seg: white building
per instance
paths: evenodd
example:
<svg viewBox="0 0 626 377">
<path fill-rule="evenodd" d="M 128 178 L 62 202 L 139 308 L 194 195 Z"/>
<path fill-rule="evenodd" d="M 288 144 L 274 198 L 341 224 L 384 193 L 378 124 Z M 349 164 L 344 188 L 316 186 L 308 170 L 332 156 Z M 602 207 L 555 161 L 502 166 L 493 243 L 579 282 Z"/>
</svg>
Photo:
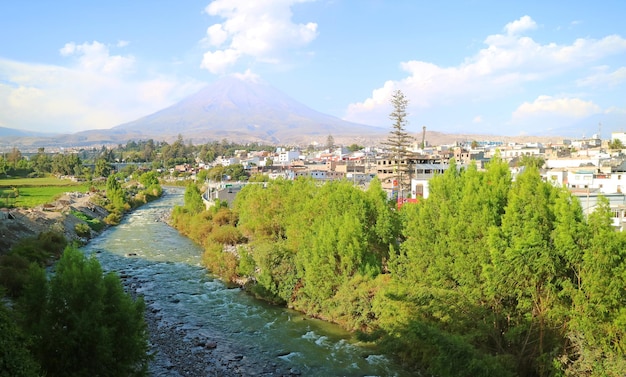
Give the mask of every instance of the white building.
<svg viewBox="0 0 626 377">
<path fill-rule="evenodd" d="M 411 179 L 411 197 L 415 198 L 419 197 L 428 198 L 429 194 L 429 180 L 433 178 L 437 174 L 443 174 L 449 166 L 448 164 L 417 164 L 415 167 L 415 171 L 414 178 Z"/>
<path fill-rule="evenodd" d="M 276 163 L 282 165 L 286 165 L 290 163 L 295 160 L 299 160 L 300 156 L 300 151 L 293 150 L 289 151 L 288 151 L 283 150 L 278 153 Z"/>
<path fill-rule="evenodd" d="M 224 166 L 228 166 L 238 164 L 240 161 L 240 159 L 235 157 L 228 157 L 220 156 L 216 159 L 215 163 Z"/>
<path fill-rule="evenodd" d="M 617 140 L 619 140 L 623 143 L 622 144 L 626 146 L 626 133 L 624 132 L 612 132 L 611 135 L 611 141 L 613 142 Z"/>
<path fill-rule="evenodd" d="M 588 167 L 599 167 L 602 159 L 598 154 L 594 156 L 571 158 L 551 158 L 545 161 L 545 167 L 548 169 L 562 169 Z"/>
</svg>

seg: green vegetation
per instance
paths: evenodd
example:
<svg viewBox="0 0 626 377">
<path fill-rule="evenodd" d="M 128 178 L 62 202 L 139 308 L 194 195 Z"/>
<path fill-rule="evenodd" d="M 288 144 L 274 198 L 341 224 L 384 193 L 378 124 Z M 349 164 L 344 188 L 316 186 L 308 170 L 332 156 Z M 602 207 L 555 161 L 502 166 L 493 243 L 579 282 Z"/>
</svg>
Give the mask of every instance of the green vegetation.
<svg viewBox="0 0 626 377">
<path fill-rule="evenodd" d="M 61 233 L 45 232 L 34 238 L 22 239 L 7 252 L 0 255 L 0 333 L 0 376 L 88 376 L 143 376 L 147 374 L 148 352 L 148 336 L 143 315 L 145 307 L 142 299 L 134 300 L 125 292 L 118 277 L 112 273 L 105 275 L 96 259 L 87 259 L 75 247 L 67 247 L 67 241 Z M 160 196 L 162 192 L 156 172 L 147 172 L 140 175 L 135 168 L 130 174 L 136 174 L 140 177 L 133 181 L 122 172 L 108 177 L 105 193 L 92 197 L 112 213 L 104 222 L 75 210 L 69 214 L 84 221 L 74 226 L 78 235 L 88 237 L 92 230 L 101 231 L 106 223 L 117 224 L 124 212 Z M 31 207 L 53 201 L 59 194 L 71 191 L 85 191 L 93 189 L 92 182 L 81 184 L 50 177 L 36 178 L 11 178 L 0 179 L 0 205 Z M 0 156 L 1 173 L 27 175 L 30 168 L 23 159 L 8 168 L 4 156 Z M 91 172 L 85 171 L 78 157 L 69 155 L 48 161 L 54 169 L 54 162 L 67 162 L 87 177 Z M 99 161 L 95 174 L 108 174 L 109 164 Z M 44 268 L 48 268 L 58 260 L 49 279 Z M 42 153 L 34 158 L 46 160 Z"/>
<path fill-rule="evenodd" d="M 3 334 L 0 338 L 0 376 L 7 377 L 35 377 L 40 375 L 39 371 L 39 367 L 28 349 L 29 345 L 28 339 L 17 325 L 12 317 L 12 312 L 5 306 L 4 302 L 0 302 L 0 334 Z"/>
<path fill-rule="evenodd" d="M 47 203 L 51 202 L 64 193 L 71 191 L 87 192 L 93 186 L 85 182 L 79 183 L 64 179 L 60 179 L 53 177 L 45 177 L 43 178 L 10 178 L 0 179 L 0 207 L 21 207 L 32 208 Z"/>
<path fill-rule="evenodd" d="M 109 212 L 109 215 L 103 221 L 110 225 L 115 225 L 120 222 L 124 213 L 143 204 L 156 199 L 162 195 L 162 189 L 154 172 L 150 171 L 143 174 L 139 177 L 138 181 L 132 181 L 127 184 L 122 184 L 122 177 L 115 175 L 109 176 L 106 183 L 106 200 L 102 203 Z"/>
<path fill-rule="evenodd" d="M 391 102 L 393 109 L 389 116 L 393 123 L 392 128 L 386 140 L 383 144 L 389 148 L 391 153 L 391 157 L 395 162 L 394 166 L 395 174 L 395 180 L 397 180 L 400 190 L 406 190 L 411 182 L 407 183 L 411 173 L 410 168 L 406 160 L 412 153 L 409 148 L 414 139 L 406 130 L 408 122 L 408 116 L 407 109 L 409 101 L 400 90 L 396 90 L 392 95 Z"/>
<path fill-rule="evenodd" d="M 116 376 L 138 376 L 146 374 L 149 357 L 147 332 L 143 315 L 145 306 L 142 299 L 134 301 L 125 293 L 118 277 L 112 273 L 104 275 L 96 258 L 88 259 L 77 249 L 67 248 L 55 268 L 55 274 L 48 280 L 43 270 L 35 269 L 31 271 L 28 285 L 19 303 L 19 309 L 22 313 L 22 326 L 26 334 L 39 340 L 31 346 L 31 351 L 48 376 L 82 376 L 93 375 Z"/>
<path fill-rule="evenodd" d="M 59 258 L 67 245 L 67 241 L 62 234 L 53 232 L 45 232 L 34 238 L 26 238 L 21 240 L 11 248 L 11 249 L 6 255 L 0 255 L 0 284 L 11 297 L 18 297 L 24 288 L 27 278 L 27 271 L 32 263 L 40 267 L 47 266 L 54 260 Z"/>
<path fill-rule="evenodd" d="M 625 148 L 624 144 L 623 143 L 620 139 L 616 139 L 609 142 L 609 149 L 614 150 L 620 150 Z"/>
<path fill-rule="evenodd" d="M 109 376 L 146 376 L 149 357 L 146 326 L 143 316 L 145 307 L 142 299 L 134 300 L 124 292 L 119 277 L 112 273 L 104 274 L 96 259 L 88 259 L 77 249 L 67 246 L 62 234 L 44 233 L 37 238 L 23 240 L 6 255 L 0 257 L 0 283 L 16 304 L 6 308 L 3 300 L 0 306 L 0 376 L 84 376 L 88 375 Z M 48 264 L 51 257 L 63 253 L 55 267 L 55 271 L 49 279 L 43 267 Z"/>
<path fill-rule="evenodd" d="M 73 210 L 71 214 L 80 219 L 86 222 L 86 226 L 91 229 L 97 232 L 101 231 L 105 226 L 105 224 L 98 219 L 97 218 L 93 218 L 87 215 L 82 212 Z"/>
<path fill-rule="evenodd" d="M 175 208 L 172 221 L 184 233 L 205 247 L 204 262 L 211 271 L 233 281 L 247 281 L 249 290 L 260 297 L 339 324 L 360 333 L 363 340 L 374 341 L 404 363 L 429 376 L 626 376 L 626 234 L 613 231 L 608 200 L 601 199 L 596 211 L 586 219 L 578 201 L 566 190 L 542 181 L 536 164 L 529 164 L 513 183 L 507 165 L 496 157 L 483 172 L 474 165 L 460 170 L 453 162 L 447 171 L 431 180 L 429 198 L 395 211 L 376 180 L 366 192 L 342 181 L 320 185 L 311 180 L 279 181 L 245 187 L 238 195 L 232 209 L 221 207 L 202 212 L 193 203 L 198 193 L 190 190 L 185 207 Z"/>
</svg>

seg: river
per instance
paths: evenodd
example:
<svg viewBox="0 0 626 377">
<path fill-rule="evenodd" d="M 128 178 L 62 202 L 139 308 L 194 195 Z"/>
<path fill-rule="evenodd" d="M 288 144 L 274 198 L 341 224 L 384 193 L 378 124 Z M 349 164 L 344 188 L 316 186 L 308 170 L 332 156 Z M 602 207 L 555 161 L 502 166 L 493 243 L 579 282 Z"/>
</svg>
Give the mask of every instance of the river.
<svg viewBox="0 0 626 377">
<path fill-rule="evenodd" d="M 127 215 L 120 225 L 107 230 L 81 249 L 87 254 L 96 256 L 105 271 L 115 271 L 122 276 L 127 286 L 144 297 L 147 304 L 147 315 L 158 324 L 151 326 L 151 332 L 160 332 L 160 340 L 151 335 L 152 348 L 158 352 L 150 368 L 151 375 L 292 375 L 315 376 L 402 376 L 409 375 L 373 348 L 359 343 L 351 335 L 335 325 L 305 317 L 296 312 L 273 306 L 255 299 L 239 289 L 230 288 L 208 273 L 200 264 L 202 249 L 162 221 L 175 205 L 183 205 L 183 190 L 167 188 L 163 198 L 142 207 Z M 185 371 L 176 370 L 177 359 L 193 358 L 207 365 L 190 367 Z M 181 349 L 167 349 L 167 344 L 173 344 Z"/>
</svg>

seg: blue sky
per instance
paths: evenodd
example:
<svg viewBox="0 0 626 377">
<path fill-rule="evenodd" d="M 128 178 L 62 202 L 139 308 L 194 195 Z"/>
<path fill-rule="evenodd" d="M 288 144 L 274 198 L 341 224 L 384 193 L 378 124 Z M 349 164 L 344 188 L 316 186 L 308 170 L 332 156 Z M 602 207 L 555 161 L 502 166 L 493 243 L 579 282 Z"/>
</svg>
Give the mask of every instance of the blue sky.
<svg viewBox="0 0 626 377">
<path fill-rule="evenodd" d="M 626 1 L 606 0 L 601 2 L 543 1 L 485 1 L 479 0 L 426 2 L 414 0 L 213 0 L 158 1 L 128 0 L 86 1 L 3 0 L 0 7 L 0 127 L 52 132 L 73 132 L 89 129 L 108 128 L 142 117 L 172 104 L 225 75 L 238 74 L 261 79 L 313 109 L 351 121 L 389 128 L 390 94 L 400 88 L 409 100 L 409 131 L 421 132 L 421 128 L 447 133 L 485 133 L 501 135 L 563 134 L 597 129 L 600 122 L 603 136 L 626 129 Z"/>
</svg>

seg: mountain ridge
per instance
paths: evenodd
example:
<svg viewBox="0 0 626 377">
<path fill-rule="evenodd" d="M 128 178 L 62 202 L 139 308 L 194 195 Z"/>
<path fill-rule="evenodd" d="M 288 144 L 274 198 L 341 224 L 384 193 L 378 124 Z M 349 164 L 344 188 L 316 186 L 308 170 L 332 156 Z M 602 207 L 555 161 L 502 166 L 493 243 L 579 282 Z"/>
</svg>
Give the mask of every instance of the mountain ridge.
<svg viewBox="0 0 626 377">
<path fill-rule="evenodd" d="M 307 142 L 312 138 L 325 138 L 329 135 L 336 137 L 352 136 L 357 137 L 370 136 L 379 136 L 389 131 L 381 128 L 349 122 L 311 109 L 265 83 L 228 77 L 208 85 L 196 93 L 171 106 L 133 121 L 113 127 L 112 130 L 145 133 L 147 129 L 152 133 L 158 133 L 163 136 L 171 136 L 182 134 L 193 140 L 213 137 L 217 139 L 237 137 L 257 142 L 280 143 Z"/>
<path fill-rule="evenodd" d="M 21 145 L 34 148 L 41 146 L 50 147 L 108 145 L 113 145 L 132 140 L 150 139 L 172 141 L 180 136 L 197 144 L 226 139 L 240 143 L 255 143 L 292 145 L 325 144 L 330 134 L 338 144 L 378 145 L 389 136 L 390 128 L 377 127 L 349 122 L 314 110 L 295 100 L 264 82 L 233 77 L 225 77 L 206 86 L 197 92 L 170 106 L 130 122 L 123 123 L 108 129 L 89 130 L 70 134 L 47 134 L 0 128 L 0 148 Z M 563 137 L 555 135 L 500 136 L 465 133 L 451 134 L 427 130 L 427 142 L 434 145 L 475 140 L 501 140 L 506 142 L 520 140 L 560 143 Z M 408 132 L 417 139 L 421 140 L 422 132 Z"/>
</svg>

